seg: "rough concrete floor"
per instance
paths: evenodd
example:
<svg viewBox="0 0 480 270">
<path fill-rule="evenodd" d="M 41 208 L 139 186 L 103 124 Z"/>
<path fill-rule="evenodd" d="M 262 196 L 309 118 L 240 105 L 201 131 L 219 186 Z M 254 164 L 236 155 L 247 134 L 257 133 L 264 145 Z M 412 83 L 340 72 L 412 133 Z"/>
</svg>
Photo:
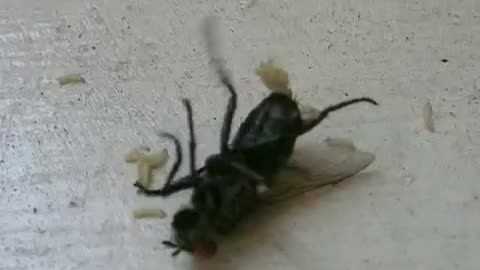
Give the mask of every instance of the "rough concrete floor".
<svg viewBox="0 0 480 270">
<path fill-rule="evenodd" d="M 480 242 L 480 63 L 480 2 L 476 0 L 451 1 L 347 0 L 156 1 L 150 0 L 67 1 L 55 0 L 0 0 L 0 269 L 89 269 L 264 269 L 438 269 L 478 269 Z M 295 93 L 302 101 L 320 107 L 351 97 L 366 95 L 379 99 L 382 107 L 358 106 L 337 113 L 307 136 L 304 141 L 319 141 L 329 136 L 347 137 L 361 143 L 377 155 L 377 161 L 362 174 L 341 185 L 306 195 L 288 206 L 277 207 L 275 218 L 233 241 L 208 267 L 203 263 L 192 263 L 186 255 L 173 260 L 160 242 L 169 236 L 169 219 L 133 221 L 130 211 L 140 205 L 159 205 L 170 215 L 188 198 L 188 192 L 166 200 L 142 198 L 134 192 L 135 166 L 124 164 L 123 155 L 132 147 L 143 144 L 158 150 L 168 145 L 153 133 L 160 128 L 184 135 L 185 123 L 180 97 L 192 97 L 199 140 L 199 160 L 217 150 L 217 134 L 227 95 L 209 68 L 199 30 L 199 22 L 208 13 L 224 17 L 229 66 L 234 70 L 240 105 L 235 126 L 267 92 L 254 73 L 255 66 L 270 56 L 290 72 Z M 424 129 L 420 121 L 423 106 L 429 99 L 433 106 L 436 131 L 431 133 Z M 87 84 L 59 87 L 55 77 L 72 72 L 82 73 Z"/>
</svg>

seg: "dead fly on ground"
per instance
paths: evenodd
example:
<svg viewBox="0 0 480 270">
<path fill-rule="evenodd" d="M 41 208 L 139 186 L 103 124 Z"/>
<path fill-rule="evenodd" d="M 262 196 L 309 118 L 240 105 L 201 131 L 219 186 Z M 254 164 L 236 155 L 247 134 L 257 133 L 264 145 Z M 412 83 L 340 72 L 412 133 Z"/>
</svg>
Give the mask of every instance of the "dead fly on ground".
<svg viewBox="0 0 480 270">
<path fill-rule="evenodd" d="M 276 181 L 278 172 L 287 165 L 293 152 L 297 138 L 314 128 L 332 112 L 356 103 L 363 102 L 377 105 L 376 101 L 367 97 L 352 99 L 330 106 L 321 111 L 309 108 L 310 115 L 308 119 L 301 116 L 305 109 L 292 98 L 286 73 L 267 65 L 257 72 L 267 86 L 272 92 L 254 108 L 240 126 L 236 135 L 230 144 L 231 125 L 237 105 L 237 94 L 231 79 L 224 66 L 223 57 L 220 53 L 216 18 L 209 17 L 205 22 L 204 27 L 207 46 L 211 60 L 222 83 L 228 90 L 230 95 L 220 134 L 220 152 L 208 157 L 204 165 L 198 169 L 196 165 L 196 142 L 192 109 L 189 99 L 182 100 L 186 110 L 189 135 L 189 158 L 190 174 L 177 180 L 173 181 L 182 162 L 182 148 L 179 140 L 171 133 L 161 133 L 160 136 L 172 141 L 176 149 L 176 159 L 163 187 L 155 190 L 149 189 L 138 182 L 134 185 L 148 196 L 166 196 L 184 189 L 193 188 L 190 206 L 177 211 L 172 220 L 173 236 L 172 241 L 164 241 L 165 245 L 175 249 L 172 255 L 177 255 L 181 250 L 204 256 L 212 256 L 217 248 L 217 240 L 230 232 L 246 217 L 250 214 L 264 201 L 291 195 L 292 191 L 300 192 L 326 184 L 317 182 L 281 184 Z M 360 171 L 373 161 L 373 156 L 368 156 L 352 170 L 350 175 Z M 341 149 L 347 150 L 347 156 L 353 153 L 353 145 L 344 142 L 339 144 Z M 260 187 L 264 187 L 268 192 L 260 193 Z M 332 142 L 329 146 L 336 147 Z"/>
</svg>

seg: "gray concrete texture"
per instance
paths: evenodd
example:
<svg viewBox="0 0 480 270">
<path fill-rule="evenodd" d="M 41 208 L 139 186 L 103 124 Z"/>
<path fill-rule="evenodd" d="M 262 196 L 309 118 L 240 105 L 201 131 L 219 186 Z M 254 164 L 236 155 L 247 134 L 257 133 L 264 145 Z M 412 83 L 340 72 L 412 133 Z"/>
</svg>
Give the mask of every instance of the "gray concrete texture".
<svg viewBox="0 0 480 270">
<path fill-rule="evenodd" d="M 243 1 L 113 0 L 101 1 L 19 0 L 0 0 L 0 270 L 43 269 L 233 269 L 382 269 L 480 269 L 480 222 L 480 0 L 358 0 L 247 0 Z M 352 97 L 367 95 L 379 100 L 381 107 L 360 105 L 338 112 L 302 139 L 304 143 L 321 141 L 330 136 L 348 137 L 377 155 L 377 159 L 365 172 L 338 186 L 307 194 L 294 202 L 271 209 L 268 224 L 243 233 L 225 244 L 225 251 L 209 262 L 194 262 L 185 254 L 174 260 L 160 242 L 169 237 L 170 216 L 188 200 L 188 192 L 166 199 L 138 197 L 132 186 L 135 176 L 135 166 L 124 163 L 124 154 L 135 145 L 147 145 L 156 151 L 170 146 L 155 135 L 157 129 L 168 129 L 186 139 L 184 113 L 180 97 L 193 99 L 198 140 L 199 161 L 218 149 L 218 134 L 227 94 L 210 68 L 199 28 L 202 18 L 212 14 L 223 18 L 227 60 L 239 92 L 239 107 L 235 127 L 268 92 L 253 72 L 259 63 L 271 57 L 290 72 L 293 90 L 301 101 L 319 108 Z M 164 208 L 169 218 L 157 220 L 133 220 L 131 210 L 147 204 Z M 421 123 L 423 106 L 429 100 L 432 105 L 436 132 L 428 132 Z M 87 83 L 60 87 L 56 76 L 76 72 L 82 74 Z M 154 175 L 161 180 L 165 171 Z"/>
</svg>

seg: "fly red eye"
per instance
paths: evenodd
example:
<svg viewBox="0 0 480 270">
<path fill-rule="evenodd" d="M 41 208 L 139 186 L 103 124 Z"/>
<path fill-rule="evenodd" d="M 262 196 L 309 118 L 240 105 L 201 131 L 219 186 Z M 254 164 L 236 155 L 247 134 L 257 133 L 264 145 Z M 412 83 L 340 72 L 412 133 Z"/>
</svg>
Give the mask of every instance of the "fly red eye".
<svg viewBox="0 0 480 270">
<path fill-rule="evenodd" d="M 197 243 L 194 250 L 194 254 L 195 256 L 203 259 L 203 258 L 207 259 L 210 258 L 215 255 L 217 250 L 217 246 L 215 242 L 211 241 L 202 241 L 198 243 Z"/>
</svg>

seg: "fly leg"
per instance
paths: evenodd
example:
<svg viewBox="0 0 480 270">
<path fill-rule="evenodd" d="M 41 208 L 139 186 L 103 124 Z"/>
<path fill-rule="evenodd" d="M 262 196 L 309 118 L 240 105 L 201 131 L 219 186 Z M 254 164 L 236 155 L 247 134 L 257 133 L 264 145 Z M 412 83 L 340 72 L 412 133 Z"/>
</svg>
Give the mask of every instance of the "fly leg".
<svg viewBox="0 0 480 270">
<path fill-rule="evenodd" d="M 312 108 L 307 108 L 310 109 L 310 114 L 316 114 L 309 117 L 311 119 L 303 119 L 303 125 L 299 132 L 299 136 L 309 131 L 322 122 L 329 114 L 333 112 L 354 104 L 362 102 L 366 102 L 375 105 L 379 105 L 376 101 L 368 97 L 360 97 L 362 98 L 357 98 L 344 101 L 327 107 L 321 111 L 318 111 Z"/>
<path fill-rule="evenodd" d="M 163 196 L 163 190 L 168 188 L 170 186 L 173 179 L 178 171 L 179 168 L 181 164 L 183 158 L 182 154 L 182 150 L 180 142 L 177 137 L 176 138 L 173 134 L 167 133 L 160 133 L 159 136 L 165 138 L 166 138 L 174 142 L 176 154 L 176 159 L 172 168 L 170 171 L 166 181 L 163 187 L 159 189 L 148 189 L 145 187 L 139 182 L 138 181 L 134 183 L 134 186 L 138 188 L 141 191 L 146 194 L 152 195 Z"/>
<path fill-rule="evenodd" d="M 232 122 L 237 105 L 237 94 L 224 63 L 224 58 L 220 47 L 221 43 L 220 36 L 220 32 L 218 28 L 218 20 L 214 17 L 208 17 L 205 21 L 203 27 L 207 50 L 212 64 L 220 78 L 222 84 L 227 87 L 230 95 L 222 126 L 220 140 L 220 144 L 221 154 L 229 150 L 229 139 L 231 131 Z"/>
<path fill-rule="evenodd" d="M 193 114 L 191 104 L 187 98 L 182 101 L 187 113 L 187 119 L 189 134 L 189 151 L 190 175 L 182 178 L 172 183 L 173 179 L 177 173 L 182 161 L 182 148 L 179 139 L 169 133 L 161 133 L 160 136 L 171 140 L 174 142 L 177 157 L 171 170 L 163 187 L 159 189 L 148 189 L 139 182 L 137 182 L 133 185 L 145 194 L 151 196 L 167 196 L 178 191 L 185 189 L 192 188 L 198 178 L 198 174 L 202 172 L 203 168 L 199 170 L 196 169 L 196 140 L 194 130 Z"/>
</svg>

